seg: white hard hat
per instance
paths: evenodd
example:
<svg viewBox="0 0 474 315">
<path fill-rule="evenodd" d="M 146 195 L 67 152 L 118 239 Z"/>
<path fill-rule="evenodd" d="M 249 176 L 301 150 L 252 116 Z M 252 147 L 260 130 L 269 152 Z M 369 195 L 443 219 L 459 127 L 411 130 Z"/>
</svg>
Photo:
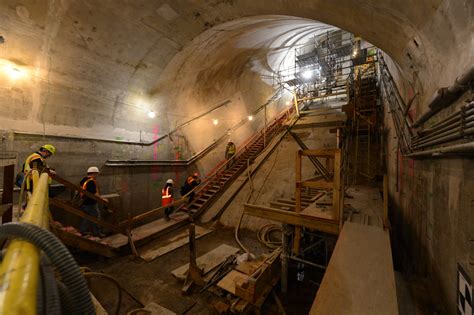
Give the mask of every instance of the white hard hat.
<svg viewBox="0 0 474 315">
<path fill-rule="evenodd" d="M 169 184 L 174 184 L 174 180 L 173 179 L 169 179 L 165 182 Z"/>
<path fill-rule="evenodd" d="M 92 166 L 88 168 L 87 173 L 99 173 L 99 169 L 97 167 L 93 166 Z"/>
</svg>

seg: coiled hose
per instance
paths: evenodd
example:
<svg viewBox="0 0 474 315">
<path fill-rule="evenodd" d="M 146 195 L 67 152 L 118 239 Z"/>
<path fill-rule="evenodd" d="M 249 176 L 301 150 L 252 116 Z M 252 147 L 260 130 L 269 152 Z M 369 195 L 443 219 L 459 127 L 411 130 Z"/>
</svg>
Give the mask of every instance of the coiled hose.
<svg viewBox="0 0 474 315">
<path fill-rule="evenodd" d="M 72 256 L 64 245 L 50 232 L 32 224 L 24 223 L 6 223 L 0 227 L 0 240 L 10 237 L 20 238 L 30 242 L 43 251 L 57 269 L 66 287 L 70 293 L 70 296 L 74 306 L 74 313 L 81 314 L 95 314 L 95 311 L 86 282 L 80 271 L 79 267 Z"/>
<path fill-rule="evenodd" d="M 275 224 L 269 224 L 262 226 L 257 232 L 257 239 L 263 244 L 267 247 L 271 249 L 275 249 L 281 246 L 282 245 L 282 241 L 276 241 L 272 240 L 270 236 L 272 232 L 274 232 L 278 231 L 281 236 L 282 230 L 281 225 Z"/>
</svg>

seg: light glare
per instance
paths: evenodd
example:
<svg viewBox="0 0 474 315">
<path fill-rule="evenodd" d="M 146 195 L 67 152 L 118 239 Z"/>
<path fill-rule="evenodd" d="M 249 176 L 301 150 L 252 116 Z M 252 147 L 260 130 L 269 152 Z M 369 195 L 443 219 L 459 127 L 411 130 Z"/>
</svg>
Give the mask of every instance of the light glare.
<svg viewBox="0 0 474 315">
<path fill-rule="evenodd" d="M 156 113 L 152 111 L 151 111 L 149 112 L 148 113 L 148 117 L 151 119 L 156 117 Z"/>
<path fill-rule="evenodd" d="M 213 119 L 213 124 L 216 125 L 218 124 L 218 120 L 217 119 Z"/>
<path fill-rule="evenodd" d="M 252 121 L 253 120 L 253 116 L 251 115 L 249 115 L 248 118 L 249 121 Z"/>
<path fill-rule="evenodd" d="M 302 75 L 304 79 L 311 79 L 313 75 L 313 72 L 309 70 L 308 70 L 304 72 L 303 71 Z"/>
</svg>

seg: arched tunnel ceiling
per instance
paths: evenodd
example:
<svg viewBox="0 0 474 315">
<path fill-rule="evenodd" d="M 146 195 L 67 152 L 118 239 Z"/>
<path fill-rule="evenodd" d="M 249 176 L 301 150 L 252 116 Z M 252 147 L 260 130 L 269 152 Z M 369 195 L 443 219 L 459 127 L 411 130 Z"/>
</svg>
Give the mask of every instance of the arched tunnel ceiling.
<svg viewBox="0 0 474 315">
<path fill-rule="evenodd" d="M 112 130 L 126 137 L 135 137 L 138 131 L 152 129 L 152 123 L 144 121 L 147 110 L 156 110 L 160 113 L 186 109 L 187 114 L 197 112 L 233 91 L 229 86 L 233 84 L 236 92 L 253 87 L 252 94 L 244 95 L 256 105 L 272 92 L 263 85 L 254 86 L 255 79 L 246 71 L 241 72 L 242 67 L 263 67 L 261 55 L 278 46 L 297 41 L 293 37 L 318 24 L 308 20 L 319 21 L 344 29 L 362 37 L 384 50 L 397 62 L 405 79 L 414 83 L 426 99 L 438 87 L 450 84 L 463 68 L 472 63 L 472 22 L 473 2 L 458 0 L 385 0 L 295 1 L 253 0 L 133 1 L 65 0 L 59 1 L 5 0 L 0 3 L 0 35 L 5 36 L 5 43 L 0 45 L 0 59 L 26 68 L 31 79 L 12 83 L 5 77 L 0 78 L 2 108 L 0 114 L 4 128 L 37 130 L 55 133 L 81 133 L 100 134 Z M 277 58 L 269 56 L 267 74 L 278 63 Z M 168 124 L 168 117 L 159 114 L 163 127 Z M 28 121 L 28 128 L 18 124 L 19 120 Z M 206 65 L 205 69 L 193 69 L 198 63 Z M 209 98 L 204 92 L 214 90 Z"/>
</svg>

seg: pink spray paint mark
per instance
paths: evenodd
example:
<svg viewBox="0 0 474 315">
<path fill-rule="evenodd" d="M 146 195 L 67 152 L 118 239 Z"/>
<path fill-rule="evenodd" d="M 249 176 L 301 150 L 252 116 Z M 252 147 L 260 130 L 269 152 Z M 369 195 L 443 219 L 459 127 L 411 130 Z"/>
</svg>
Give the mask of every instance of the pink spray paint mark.
<svg viewBox="0 0 474 315">
<path fill-rule="evenodd" d="M 158 166 L 152 166 L 151 169 L 151 176 L 152 180 L 158 180 Z M 158 144 L 157 142 L 153 144 L 153 160 L 158 160 Z M 158 139 L 159 129 L 158 125 L 153 128 L 153 140 L 154 140 Z"/>
</svg>

